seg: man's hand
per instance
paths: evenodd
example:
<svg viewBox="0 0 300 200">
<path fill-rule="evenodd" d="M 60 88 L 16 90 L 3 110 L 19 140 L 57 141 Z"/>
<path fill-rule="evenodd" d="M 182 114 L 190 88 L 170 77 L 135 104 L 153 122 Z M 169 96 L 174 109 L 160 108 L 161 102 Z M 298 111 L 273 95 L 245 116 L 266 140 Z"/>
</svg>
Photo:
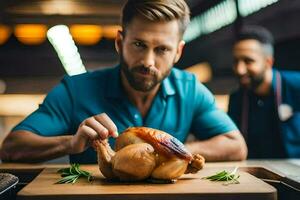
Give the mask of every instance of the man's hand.
<svg viewBox="0 0 300 200">
<path fill-rule="evenodd" d="M 107 114 L 103 113 L 102 114 L 96 115 L 86 119 L 81 123 L 76 133 L 71 140 L 70 154 L 74 154 L 83 152 L 88 146 L 90 146 L 92 141 L 96 139 L 106 140 L 109 136 L 116 137 L 118 136 L 118 133 L 117 128 L 113 121 L 109 118 Z"/>
</svg>

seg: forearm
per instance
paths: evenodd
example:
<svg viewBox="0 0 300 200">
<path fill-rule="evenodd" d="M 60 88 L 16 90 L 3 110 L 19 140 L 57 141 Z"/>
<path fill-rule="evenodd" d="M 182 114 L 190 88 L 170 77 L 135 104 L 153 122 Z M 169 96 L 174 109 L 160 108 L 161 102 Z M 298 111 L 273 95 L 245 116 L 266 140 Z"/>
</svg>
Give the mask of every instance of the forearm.
<svg viewBox="0 0 300 200">
<path fill-rule="evenodd" d="M 27 131 L 18 131 L 9 134 L 7 138 L 3 142 L 0 152 L 0 154 L 2 161 L 15 162 L 40 162 L 60 157 L 69 154 L 70 143 L 72 136 L 43 137 Z"/>
<path fill-rule="evenodd" d="M 244 140 L 240 133 L 236 131 L 232 132 L 217 136 L 211 138 L 203 141 L 198 141 L 192 142 L 185 144 L 188 149 L 189 150 L 194 154 L 198 153 L 202 155 L 208 161 L 231 161 L 242 160 L 246 159 L 247 155 L 247 148 Z"/>
</svg>

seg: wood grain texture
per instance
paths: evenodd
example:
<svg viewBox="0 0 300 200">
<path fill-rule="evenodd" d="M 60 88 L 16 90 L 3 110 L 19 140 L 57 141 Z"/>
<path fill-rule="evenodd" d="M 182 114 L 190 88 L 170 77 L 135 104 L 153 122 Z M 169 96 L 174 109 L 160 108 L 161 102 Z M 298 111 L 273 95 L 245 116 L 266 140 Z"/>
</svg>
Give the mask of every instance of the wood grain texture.
<svg viewBox="0 0 300 200">
<path fill-rule="evenodd" d="M 87 199 L 99 199 L 103 200 L 107 199 L 112 200 L 116 199 L 141 200 L 156 200 L 160 199 L 165 200 L 177 200 L 181 199 L 188 200 L 197 199 L 215 200 L 213 199 L 232 200 L 237 199 L 242 200 L 259 199 L 276 200 L 277 198 L 277 192 L 275 188 L 246 172 L 239 171 L 240 176 L 239 180 L 241 184 L 234 184 L 225 186 L 220 182 L 212 182 L 201 178 L 215 173 L 225 169 L 230 171 L 234 168 L 207 167 L 195 174 L 190 174 L 182 176 L 175 184 L 154 184 L 145 182 L 131 183 L 107 182 L 100 173 L 97 165 L 88 165 L 86 166 L 82 166 L 82 169 L 93 173 L 95 179 L 90 183 L 84 179 L 80 179 L 76 184 L 53 184 L 61 178 L 57 172 L 56 174 L 57 169 L 53 168 L 46 168 L 29 184 L 18 193 L 17 199 L 23 200 L 32 199 L 57 199 L 55 200 L 61 199 L 65 200 L 72 199 L 76 200 Z"/>
</svg>

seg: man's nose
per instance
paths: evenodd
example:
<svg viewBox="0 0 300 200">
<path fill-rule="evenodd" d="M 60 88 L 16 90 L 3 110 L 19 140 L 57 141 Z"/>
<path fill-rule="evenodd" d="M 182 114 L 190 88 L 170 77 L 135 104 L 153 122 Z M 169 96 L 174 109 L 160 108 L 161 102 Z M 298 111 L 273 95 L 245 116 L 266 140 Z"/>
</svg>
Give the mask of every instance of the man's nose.
<svg viewBox="0 0 300 200">
<path fill-rule="evenodd" d="M 246 74 L 247 72 L 247 68 L 245 64 L 242 62 L 240 61 L 236 63 L 235 66 L 235 72 L 236 74 L 241 76 Z"/>
<path fill-rule="evenodd" d="M 147 51 L 144 56 L 142 62 L 142 64 L 146 67 L 150 67 L 155 66 L 155 56 L 154 52 L 150 51 Z"/>
</svg>

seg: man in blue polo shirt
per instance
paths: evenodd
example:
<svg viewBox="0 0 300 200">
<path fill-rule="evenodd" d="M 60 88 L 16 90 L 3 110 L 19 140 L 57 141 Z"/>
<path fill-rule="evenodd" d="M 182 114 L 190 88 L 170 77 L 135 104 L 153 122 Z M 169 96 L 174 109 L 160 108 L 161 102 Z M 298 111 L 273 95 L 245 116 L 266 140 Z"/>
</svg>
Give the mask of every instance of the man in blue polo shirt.
<svg viewBox="0 0 300 200">
<path fill-rule="evenodd" d="M 180 58 L 184 44 L 182 37 L 189 20 L 189 10 L 184 0 L 173 1 L 169 0 L 152 1 L 148 0 L 141 1 L 129 0 L 123 9 L 122 22 L 123 30 L 118 32 L 116 40 L 116 48 L 120 56 L 120 64 L 116 67 L 75 76 L 71 77 L 66 76 L 59 85 L 50 92 L 40 107 L 12 130 L 4 142 L 1 151 L 1 159 L 8 161 L 32 161 L 36 162 L 50 159 L 65 155 L 70 155 L 70 161 L 78 163 L 96 163 L 96 152 L 89 146 L 94 139 L 104 139 L 109 138 L 111 143 L 122 131 L 131 126 L 146 126 L 166 131 L 184 143 L 189 132 L 194 133 L 199 140 L 195 142 L 187 144 L 187 148 L 193 153 L 201 153 L 208 161 L 235 160 L 245 159 L 247 152 L 246 146 L 240 133 L 229 117 L 215 106 L 215 101 L 211 93 L 189 73 L 171 68 Z"/>
<path fill-rule="evenodd" d="M 270 32 L 263 27 L 255 26 L 245 26 L 239 33 L 233 49 L 233 53 L 235 61 L 234 70 L 240 81 L 240 88 L 230 96 L 229 110 L 229 114 L 239 127 L 246 140 L 248 148 L 248 158 L 300 158 L 300 72 L 280 71 L 272 68 L 273 64 L 273 38 Z"/>
</svg>

